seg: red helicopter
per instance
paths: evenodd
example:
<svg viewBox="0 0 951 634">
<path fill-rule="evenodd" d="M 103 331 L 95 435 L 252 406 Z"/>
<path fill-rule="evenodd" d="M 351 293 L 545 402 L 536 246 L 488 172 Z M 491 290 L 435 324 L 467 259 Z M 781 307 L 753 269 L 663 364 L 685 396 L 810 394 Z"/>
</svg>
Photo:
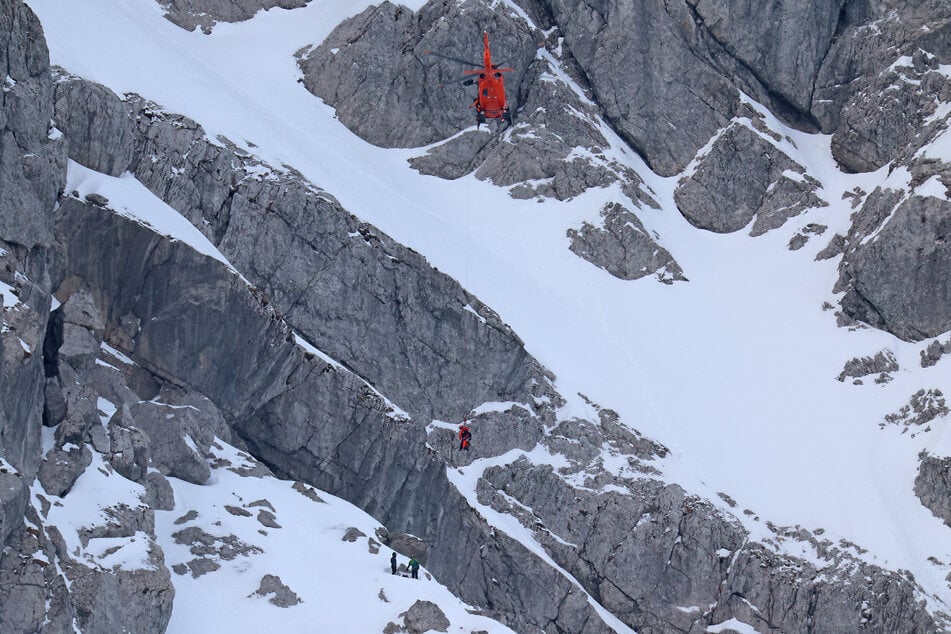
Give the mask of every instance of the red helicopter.
<svg viewBox="0 0 951 634">
<path fill-rule="evenodd" d="M 463 81 L 463 85 L 471 85 L 477 82 L 478 91 L 475 100 L 469 107 L 476 109 L 477 128 L 488 119 L 501 119 L 510 125 L 512 121 L 512 116 L 506 100 L 503 73 L 513 71 L 513 68 L 500 68 L 492 63 L 487 31 L 483 33 L 484 59 L 482 69 L 478 64 L 428 51 L 426 53 L 477 68 L 463 71 L 464 75 L 477 75 L 478 77 L 469 78 Z"/>
</svg>

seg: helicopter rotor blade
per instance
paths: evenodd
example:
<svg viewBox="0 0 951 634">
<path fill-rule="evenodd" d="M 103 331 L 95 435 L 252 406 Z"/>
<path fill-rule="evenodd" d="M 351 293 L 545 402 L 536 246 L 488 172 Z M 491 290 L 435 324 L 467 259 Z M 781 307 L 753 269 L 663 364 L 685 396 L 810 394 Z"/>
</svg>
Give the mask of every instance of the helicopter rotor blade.
<svg viewBox="0 0 951 634">
<path fill-rule="evenodd" d="M 430 50 L 426 50 L 422 52 L 426 55 L 430 55 L 461 64 L 475 68 L 482 67 L 482 65 L 474 62 L 451 56 L 446 55 Z"/>
<path fill-rule="evenodd" d="M 437 84 L 437 87 L 442 88 L 449 86 L 460 84 L 464 86 L 468 86 L 472 85 L 477 81 L 471 77 L 463 77 Z"/>
</svg>

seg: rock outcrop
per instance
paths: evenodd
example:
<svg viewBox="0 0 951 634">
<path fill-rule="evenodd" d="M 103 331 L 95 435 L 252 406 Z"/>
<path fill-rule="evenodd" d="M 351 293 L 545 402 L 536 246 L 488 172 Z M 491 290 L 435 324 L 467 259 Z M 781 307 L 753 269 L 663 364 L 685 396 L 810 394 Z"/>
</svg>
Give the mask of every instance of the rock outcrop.
<svg viewBox="0 0 951 634">
<path fill-rule="evenodd" d="M 238 22 L 250 19 L 259 11 L 279 7 L 285 9 L 292 9 L 305 6 L 310 0 L 160 0 L 159 4 L 164 9 L 166 18 L 175 24 L 189 31 L 199 28 L 207 35 L 217 22 Z"/>
<path fill-rule="evenodd" d="M 42 350 L 50 304 L 49 294 L 53 281 L 49 258 L 53 237 L 52 210 L 64 182 L 65 150 L 61 134 L 50 125 L 53 116 L 52 87 L 46 44 L 38 20 L 27 6 L 15 0 L 4 0 L 0 5 L 0 69 L 5 75 L 0 93 L 0 265 L 0 282 L 2 309 L 0 388 L 0 455 L 31 480 L 39 465 L 40 436 L 37 421 L 41 420 L 45 386 Z"/>
<path fill-rule="evenodd" d="M 383 147 L 416 147 L 443 140 L 471 124 L 474 117 L 467 108 L 471 99 L 458 81 L 467 65 L 431 55 L 430 51 L 474 62 L 472 68 L 481 64 L 483 30 L 490 32 L 496 60 L 517 70 L 506 77 L 507 94 L 517 95 L 522 91 L 523 77 L 535 53 L 537 36 L 523 20 L 513 18 L 509 11 L 497 11 L 481 0 L 467 0 L 457 3 L 427 3 L 417 12 L 387 1 L 341 23 L 323 43 L 300 53 L 300 64 L 306 88 L 335 108 L 339 120 L 364 139 Z"/>
<path fill-rule="evenodd" d="M 0 5 L 0 72 L 3 76 L 0 91 L 0 630 L 31 631 L 42 625 L 45 606 L 50 622 L 65 627 L 71 618 L 63 599 L 65 583 L 52 572 L 37 565 L 23 564 L 23 557 L 39 544 L 27 534 L 26 517 L 29 510 L 30 485 L 41 466 L 41 425 L 46 382 L 42 351 L 51 304 L 50 292 L 56 272 L 51 265 L 53 241 L 52 210 L 64 182 L 65 150 L 60 134 L 52 125 L 52 85 L 46 45 L 38 19 L 24 3 L 14 0 L 1 0 Z M 59 600 L 46 604 L 46 598 L 54 594 Z M 44 543 L 49 553 L 53 545 Z"/>
<path fill-rule="evenodd" d="M 290 173 L 279 174 L 263 166 L 269 178 L 256 176 L 263 167 L 249 157 L 210 141 L 196 123 L 160 111 L 155 105 L 134 98 L 126 104 L 137 125 L 137 144 L 132 169 L 141 181 L 198 225 L 239 270 L 262 290 L 262 301 L 272 302 L 301 335 L 334 358 L 346 359 L 347 365 L 413 415 L 450 419 L 462 417 L 469 408 L 485 401 L 522 399 L 534 379 L 519 339 L 493 312 L 449 278 L 434 271 L 422 257 L 348 214 L 334 199 Z M 110 127 L 67 129 L 73 143 L 85 148 L 97 144 Z M 120 101 L 114 94 L 105 110 Z M 59 83 L 65 95 L 70 81 Z"/>
<path fill-rule="evenodd" d="M 682 214 L 696 227 L 720 233 L 729 233 L 742 229 L 751 223 L 750 234 L 756 236 L 781 226 L 786 220 L 812 208 L 827 206 L 815 193 L 820 184 L 778 147 L 779 139 L 760 122 L 761 116 L 750 107 L 749 117 L 738 118 L 717 137 L 708 151 L 699 157 L 695 166 L 682 177 L 675 193 L 675 201 Z M 736 178 L 735 174 L 744 174 L 743 178 Z"/>
<path fill-rule="evenodd" d="M 951 28 L 951 10 L 940 0 L 910 4 L 889 1 L 872 3 L 856 2 L 845 3 L 840 16 L 837 34 L 816 78 L 812 111 L 824 133 L 833 133 L 832 150 L 836 159 L 849 171 L 870 171 L 901 157 L 910 157 L 915 151 L 931 141 L 939 129 L 940 116 L 935 116 L 940 103 L 951 101 L 947 77 L 938 72 L 938 65 L 951 63 L 947 34 Z"/>
<path fill-rule="evenodd" d="M 951 287 L 948 283 L 947 272 L 951 266 L 951 251 L 945 244 L 951 234 L 951 201 L 922 193 L 879 188 L 870 195 L 855 220 L 847 239 L 846 252 L 840 265 L 840 276 L 836 289 L 847 291 L 841 302 L 844 312 L 851 317 L 890 332 L 907 341 L 917 341 L 939 335 L 951 329 Z"/>
<path fill-rule="evenodd" d="M 915 480 L 915 492 L 922 504 L 947 525 L 951 527 L 951 458 L 933 456 L 927 453 L 920 454 L 919 472 Z"/>
<path fill-rule="evenodd" d="M 602 226 L 598 227 L 585 222 L 579 230 L 571 229 L 566 233 L 571 242 L 570 249 L 579 256 L 619 278 L 627 280 L 638 279 L 647 275 L 656 275 L 658 280 L 667 284 L 686 280 L 680 267 L 667 250 L 656 243 L 656 236 L 651 235 L 636 216 L 615 202 L 604 207 L 601 212 Z"/>
</svg>

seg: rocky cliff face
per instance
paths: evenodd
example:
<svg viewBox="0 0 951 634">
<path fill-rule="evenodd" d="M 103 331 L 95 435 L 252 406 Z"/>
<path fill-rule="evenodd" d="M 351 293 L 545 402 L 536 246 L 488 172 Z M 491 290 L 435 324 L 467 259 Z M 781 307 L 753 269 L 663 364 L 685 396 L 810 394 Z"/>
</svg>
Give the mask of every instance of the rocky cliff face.
<svg viewBox="0 0 951 634">
<path fill-rule="evenodd" d="M 870 567 L 860 583 L 851 577 L 852 556 L 805 533 L 789 536 L 776 528 L 776 543 L 751 542 L 745 527 L 711 504 L 649 477 L 667 450 L 626 430 L 605 410 L 598 421 L 557 421 L 558 397 L 545 374 L 512 337 L 520 389 L 508 395 L 526 404 L 478 416 L 479 446 L 465 458 L 452 450 L 452 430 L 421 423 L 447 410 L 437 394 L 406 418 L 386 405 L 418 402 L 413 382 L 394 381 L 372 365 L 361 365 L 359 377 L 347 370 L 363 363 L 359 347 L 332 348 L 343 365 L 309 356 L 294 342 L 288 325 L 311 338 L 307 322 L 324 322 L 340 308 L 313 306 L 308 312 L 284 303 L 279 289 L 261 295 L 219 264 L 97 206 L 70 198 L 61 205 L 58 218 L 73 286 L 86 288 L 103 320 L 103 341 L 133 358 L 148 374 L 151 391 L 192 390 L 218 405 L 223 417 L 250 451 L 283 476 L 306 481 L 353 501 L 379 518 L 392 531 L 411 533 L 424 540 L 428 568 L 469 602 L 519 630 L 599 632 L 606 626 L 584 597 L 589 594 L 631 626 L 642 629 L 691 628 L 741 615 L 754 620 L 745 603 L 726 599 L 720 592 L 723 583 L 760 586 L 748 565 L 738 577 L 726 562 L 773 556 L 817 581 L 813 593 L 825 602 L 828 622 L 848 627 L 869 618 L 856 608 L 882 583 L 907 599 L 879 617 L 886 623 L 907 623 L 908 630 L 934 627 L 907 580 Z M 276 254 L 286 263 L 322 250 L 321 240 L 333 241 L 338 259 L 363 254 L 347 266 L 385 307 L 393 280 L 375 270 L 380 261 L 410 269 L 400 274 L 443 287 L 454 284 L 427 268 L 424 262 L 370 227 L 360 225 L 327 196 L 287 174 L 275 174 L 282 196 L 246 176 L 266 168 L 206 139 L 197 126 L 134 97 L 104 95 L 128 109 L 101 108 L 136 124 L 130 166 L 170 202 L 189 212 L 211 239 L 265 285 Z M 448 476 L 447 463 L 467 470 L 473 460 L 539 445 L 572 465 L 557 471 L 543 461 L 524 458 L 479 474 L 475 500 L 486 509 L 519 517 L 568 576 L 564 576 L 485 520 Z M 466 322 L 449 319 L 456 294 L 442 291 L 431 296 L 442 303 L 440 326 L 455 328 L 448 338 L 417 327 L 409 336 L 422 337 L 445 358 L 456 348 L 508 333 L 486 309 L 470 336 Z M 240 218 L 244 198 L 254 201 L 259 234 L 269 215 L 286 225 L 306 220 L 297 210 L 308 209 L 323 219 L 321 232 L 305 242 L 287 236 L 244 252 L 253 231 Z M 808 622 L 811 606 L 794 601 L 795 575 L 769 581 L 762 597 L 763 624 L 781 621 L 784 630 Z M 146 458 L 124 467 L 132 478 L 143 478 L 134 465 L 156 464 L 163 474 L 201 479 L 184 468 L 181 448 L 147 432 Z M 826 562 L 821 569 L 781 553 L 783 540 L 813 542 Z M 104 94 L 79 79 L 62 79 L 57 100 L 68 112 L 74 95 Z M 80 156 L 105 138 L 98 128 L 66 129 Z M 132 403 L 120 409 L 127 429 L 150 429 L 149 417 Z M 409 321 L 424 320 L 433 305 L 417 301 L 402 309 Z M 605 452 L 627 457 L 626 468 L 616 472 L 604 467 Z M 650 553 L 679 550 L 677 573 Z M 645 534 L 627 534 L 628 518 L 640 517 Z M 318 347 L 337 346 L 348 336 L 326 334 Z M 405 330 L 396 328 L 379 335 L 405 344 Z M 847 602 L 833 598 L 846 585 L 858 594 Z M 93 256 L 89 244 L 123 245 Z M 494 386 L 472 398 L 486 400 L 504 388 Z M 195 425 L 183 425 L 176 434 L 196 438 Z M 603 549 L 620 539 L 628 546 L 612 552 Z M 764 606 L 783 604 L 782 619 Z M 296 234 L 307 235 L 307 224 L 295 224 Z M 424 372 L 425 365 L 413 363 L 413 372 Z M 686 613 L 674 605 L 698 606 Z"/>
<path fill-rule="evenodd" d="M 267 166 L 223 139 L 208 139 L 198 124 L 135 95 L 118 96 L 100 86 L 60 72 L 54 89 L 35 18 L 21 3 L 0 0 L 0 51 L 7 68 L 0 136 L 0 287 L 4 292 L 0 436 L 0 631 L 115 631 L 136 623 L 145 631 L 163 631 L 174 597 L 164 556 L 155 542 L 154 510 L 173 507 L 168 477 L 204 483 L 215 437 L 241 445 L 278 475 L 307 482 L 358 504 L 385 524 L 391 544 L 411 535 L 428 568 L 464 600 L 519 631 L 603 633 L 610 614 L 639 631 L 703 631 L 734 618 L 760 631 L 936 631 L 949 627 L 943 615 L 930 612 L 913 578 L 870 565 L 850 543 L 833 544 L 803 529 L 777 527 L 735 507 L 728 495 L 704 501 L 662 477 L 668 449 L 630 430 L 612 411 L 595 406 L 592 418 L 561 418 L 552 378 L 493 311 L 418 255 L 346 212 L 333 197 L 291 170 Z M 675 196 L 685 218 L 706 230 L 764 233 L 819 202 L 817 184 L 768 129 L 758 103 L 802 127 L 842 128 L 864 89 L 831 85 L 841 112 L 811 96 L 817 77 L 838 77 L 827 65 L 859 58 L 872 24 L 907 31 L 879 4 L 771 2 L 739 16 L 725 3 L 525 3 L 521 6 L 431 2 L 418 15 L 388 3 L 366 10 L 299 58 L 307 87 L 334 104 L 342 121 L 380 145 L 433 144 L 457 129 L 449 97 L 422 98 L 433 117 L 407 110 L 421 102 L 422 77 L 446 79 L 426 47 L 454 52 L 475 37 L 445 24 L 489 21 L 517 71 L 510 88 L 520 104 L 515 126 L 501 136 L 468 130 L 413 160 L 417 169 L 450 177 L 474 171 L 520 196 L 570 197 L 616 183 L 623 199 L 604 208 L 602 228 L 588 224 L 569 234 L 574 252 L 624 280 L 655 274 L 663 282 L 685 281 L 678 265 L 631 211 L 656 205 L 656 195 L 622 158 L 625 142 L 661 174 L 682 174 Z M 842 247 L 843 311 L 910 340 L 947 331 L 946 201 L 928 195 L 944 177 L 944 167 L 908 150 L 907 178 L 867 196 Z M 105 175 L 129 172 L 203 231 L 232 268 L 121 214 L 98 192 L 63 191 L 66 147 L 71 160 Z M 53 528 L 61 507 L 83 503 L 84 477 L 132 483 L 133 496 L 101 501 L 101 517 L 72 536 Z M 366 87 L 384 82 L 377 69 L 395 49 L 405 82 L 386 92 L 389 109 L 369 108 L 335 65 L 356 66 Z M 910 10 L 940 36 L 914 35 L 922 77 L 942 67 L 940 5 Z M 924 459 L 917 485 L 922 502 L 946 519 L 948 489 L 942 459 Z M 499 401 L 473 418 L 480 436 L 469 455 L 455 451 L 452 421 Z M 136 565 L 115 567 L 100 539 L 121 549 L 146 544 Z M 852 144 L 846 131 L 838 155 L 881 161 L 879 145 Z M 501 530 L 499 518 L 516 519 L 540 551 Z M 634 67 L 640 81 L 615 86 L 616 68 Z M 41 423 L 52 428 L 52 443 L 41 447 Z M 217 19 L 241 19 L 220 8 Z"/>
<path fill-rule="evenodd" d="M 511 189 L 512 195 L 569 198 L 589 189 L 622 182 L 628 199 L 616 203 L 636 208 L 653 204 L 637 173 L 612 165 L 610 149 L 628 144 L 660 175 L 681 175 L 674 199 L 682 214 L 696 227 L 729 233 L 750 226 L 751 235 L 766 233 L 806 210 L 827 204 L 818 194 L 822 185 L 789 155 L 792 146 L 765 124 L 761 104 L 792 127 L 832 134 L 832 153 L 845 171 L 870 171 L 892 161 L 907 165 L 913 177 L 896 188 L 911 193 L 926 181 L 947 189 L 950 178 L 945 164 L 915 153 L 944 133 L 949 99 L 947 33 L 951 19 L 945 2 L 915 5 L 834 0 L 804 7 L 792 2 L 771 2 L 742 12 L 722 2 L 567 3 L 525 1 L 496 10 L 481 2 L 427 6 L 417 15 L 384 3 L 341 25 L 323 44 L 301 54 L 305 86 L 336 108 L 341 121 L 369 141 L 385 146 L 430 144 L 460 128 L 460 91 L 447 83 L 444 67 L 425 56 L 428 49 L 475 57 L 478 38 L 458 25 L 492 24 L 499 50 L 511 51 L 517 71 L 509 84 L 517 125 L 495 136 L 466 132 L 434 147 L 412 163 L 422 171 L 452 178 L 470 172 Z M 888 232 L 912 248 L 882 263 L 874 250 L 892 242 L 883 237 L 878 246 L 856 242 L 842 261 L 839 289 L 849 290 L 842 305 L 845 314 L 913 341 L 946 331 L 947 287 L 936 272 L 945 267 L 941 220 L 946 199 L 927 202 L 927 223 L 897 227 L 904 214 L 878 208 L 883 198 L 874 195 L 861 213 L 896 223 Z M 632 258 L 642 264 L 657 250 L 655 240 L 636 246 L 608 221 L 600 229 L 603 244 L 625 242 L 629 247 L 597 256 L 595 263 L 627 280 Z M 379 68 L 379 59 L 386 68 L 399 68 L 399 86 L 390 91 L 391 73 L 335 73 L 337 67 Z M 371 108 L 363 101 L 390 94 L 386 108 Z M 663 265 L 653 264 L 645 271 L 664 280 Z M 424 120 L 425 130 L 393 123 Z M 579 242 L 572 249 L 582 257 L 591 250 Z M 533 60 L 527 43 L 540 46 Z"/>
</svg>

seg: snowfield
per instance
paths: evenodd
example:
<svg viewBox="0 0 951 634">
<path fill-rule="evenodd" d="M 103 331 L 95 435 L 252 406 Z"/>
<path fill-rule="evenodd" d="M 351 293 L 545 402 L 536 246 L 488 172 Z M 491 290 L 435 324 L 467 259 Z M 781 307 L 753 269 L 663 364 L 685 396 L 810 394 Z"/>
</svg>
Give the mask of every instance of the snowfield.
<svg viewBox="0 0 951 634">
<path fill-rule="evenodd" d="M 211 35 L 185 32 L 164 19 L 153 0 L 27 1 L 42 20 L 53 63 L 122 93 L 135 92 L 198 121 L 212 138 L 221 134 L 274 166 L 292 166 L 354 213 L 420 253 L 494 309 L 521 336 L 529 352 L 557 375 L 556 387 L 570 400 L 563 417 L 591 411 L 579 394 L 621 413 L 622 421 L 672 450 L 659 465 L 666 478 L 725 507 L 716 492 L 727 492 L 739 505 L 776 524 L 824 530 L 823 539 L 850 541 L 870 551 L 863 557 L 890 569 L 908 569 L 931 596 L 932 607 L 951 607 L 947 577 L 951 560 L 951 531 L 919 503 L 912 490 L 920 451 L 951 456 L 951 431 L 939 420 L 927 432 L 880 424 L 921 388 L 937 388 L 951 395 L 951 359 L 922 370 L 918 355 L 932 340 L 912 344 L 871 328 L 852 330 L 836 326 L 834 286 L 838 259 L 816 262 L 815 256 L 835 233 L 846 233 L 852 208 L 841 194 L 860 185 L 864 191 L 902 180 L 901 170 L 847 176 L 832 161 L 829 138 L 789 130 L 757 104 L 770 126 L 794 141 L 782 147 L 824 185 L 819 194 L 830 205 L 806 213 L 757 239 L 742 231 L 722 236 L 694 228 L 678 213 L 672 197 L 678 179 L 657 177 L 612 135 L 615 148 L 657 194 L 662 210 L 642 209 L 637 214 L 682 267 L 689 282 L 666 286 L 651 277 L 624 283 L 570 253 L 565 230 L 597 219 L 602 205 L 623 195 L 617 189 L 593 190 L 569 202 L 512 200 L 505 190 L 469 176 L 451 182 L 415 173 L 405 161 L 425 150 L 380 149 L 363 142 L 335 120 L 333 110 L 303 89 L 293 55 L 298 49 L 321 42 L 338 22 L 370 3 L 318 0 L 293 11 L 273 9 L 241 24 L 218 24 Z M 174 575 L 178 595 L 170 631 L 266 631 L 275 609 L 263 599 L 247 599 L 271 561 L 282 561 L 282 578 L 305 602 L 281 613 L 283 631 L 378 631 L 414 600 L 419 585 L 448 612 L 449 593 L 432 581 L 390 578 L 387 551 L 353 560 L 348 553 L 367 550 L 366 541 L 340 542 L 344 529 L 352 524 L 372 536 L 373 520 L 321 492 L 328 505 L 315 505 L 284 484 L 244 479 L 220 469 L 212 486 L 198 487 L 174 481 L 178 509 L 161 515 L 159 533 L 167 535 L 184 507 L 218 508 L 224 496 L 234 495 L 235 505 L 266 497 L 278 508 L 282 539 L 266 536 L 266 553 L 200 578 Z M 902 367 L 886 385 L 835 381 L 847 360 L 889 350 Z M 250 543 L 258 538 L 254 519 L 221 513 L 201 519 L 207 531 L 214 520 Z M 828 224 L 829 230 L 796 252 L 787 249 L 789 239 L 808 223 Z M 453 478 L 472 502 L 477 466 Z M 497 633 L 459 608 L 449 620 Z M 162 542 L 170 566 L 185 558 L 179 546 Z M 928 155 L 951 160 L 951 146 L 928 147 Z M 944 196 L 940 189 L 924 183 L 920 194 Z M 367 629 L 351 627 L 355 617 L 366 618 Z M 391 603 L 375 596 L 381 587 Z"/>
</svg>

